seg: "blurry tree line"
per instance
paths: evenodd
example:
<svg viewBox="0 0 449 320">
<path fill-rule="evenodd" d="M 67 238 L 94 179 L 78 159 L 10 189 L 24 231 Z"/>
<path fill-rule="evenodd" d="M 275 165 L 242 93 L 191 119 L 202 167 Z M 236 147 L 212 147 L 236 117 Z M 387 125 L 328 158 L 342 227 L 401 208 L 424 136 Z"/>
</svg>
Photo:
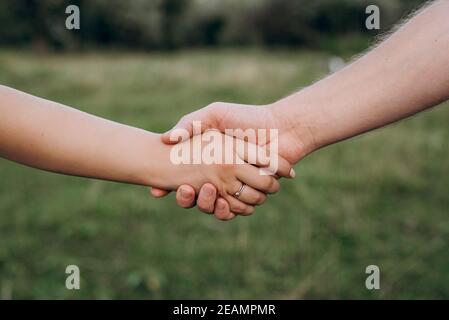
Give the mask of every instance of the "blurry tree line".
<svg viewBox="0 0 449 320">
<path fill-rule="evenodd" d="M 163 49 L 168 50 L 187 47 L 204 46 L 283 46 L 322 47 L 331 46 L 336 39 L 360 38 L 374 33 L 365 29 L 365 8 L 370 4 L 377 4 L 381 9 L 381 31 L 386 30 L 425 1 L 420 0 L 216 0 L 26 0 L 0 0 L 0 46 L 27 46 L 40 50 L 75 50 L 108 47 L 136 49 Z M 79 5 L 81 13 L 81 29 L 68 31 L 65 27 L 66 14 L 64 9 L 71 4 Z"/>
</svg>

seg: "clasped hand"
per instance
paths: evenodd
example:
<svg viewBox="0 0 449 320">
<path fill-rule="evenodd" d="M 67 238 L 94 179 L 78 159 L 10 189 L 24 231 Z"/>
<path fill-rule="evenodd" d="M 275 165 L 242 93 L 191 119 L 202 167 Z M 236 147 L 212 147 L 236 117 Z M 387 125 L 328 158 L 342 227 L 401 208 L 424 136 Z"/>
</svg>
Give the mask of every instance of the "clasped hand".
<svg viewBox="0 0 449 320">
<path fill-rule="evenodd" d="M 279 135 L 275 138 L 279 141 L 270 140 L 269 134 L 264 129 L 278 130 L 280 124 L 274 117 L 270 106 L 252 106 L 222 103 L 215 103 L 182 118 L 174 128 L 160 137 L 165 144 L 173 145 L 185 141 L 175 146 L 180 148 L 182 144 L 192 137 L 192 145 L 195 145 L 195 140 L 210 140 L 211 131 L 206 130 L 215 129 L 215 135 L 219 132 L 225 133 L 241 145 L 245 151 L 227 148 L 223 148 L 223 158 L 236 152 L 237 160 L 243 160 L 239 163 L 206 165 L 199 171 L 208 172 L 201 181 L 201 185 L 189 182 L 183 183 L 177 190 L 176 198 L 178 205 L 184 208 L 189 208 L 197 205 L 200 210 L 206 213 L 213 213 L 218 220 L 230 220 L 239 215 L 251 215 L 254 211 L 254 207 L 260 205 L 265 202 L 267 195 L 278 192 L 280 188 L 278 180 L 281 177 L 292 178 L 296 175 L 291 165 L 297 158 L 295 151 L 296 145 L 286 146 L 289 142 L 286 135 Z M 169 191 L 152 187 L 151 194 L 156 197 L 164 197 Z M 262 163 L 257 155 L 266 154 L 269 148 L 270 158 L 269 163 Z M 173 137 L 177 130 L 181 130 L 187 134 L 177 137 Z M 197 121 L 201 124 L 201 131 L 195 130 L 194 125 Z M 255 133 L 251 138 L 247 135 L 248 129 Z M 272 168 L 269 170 L 258 170 L 261 168 Z M 278 149 L 282 152 L 282 156 L 278 155 Z M 261 133 L 265 133 L 262 140 Z M 276 162 L 275 169 L 272 162 Z M 226 135 L 221 135 L 224 140 Z"/>
</svg>

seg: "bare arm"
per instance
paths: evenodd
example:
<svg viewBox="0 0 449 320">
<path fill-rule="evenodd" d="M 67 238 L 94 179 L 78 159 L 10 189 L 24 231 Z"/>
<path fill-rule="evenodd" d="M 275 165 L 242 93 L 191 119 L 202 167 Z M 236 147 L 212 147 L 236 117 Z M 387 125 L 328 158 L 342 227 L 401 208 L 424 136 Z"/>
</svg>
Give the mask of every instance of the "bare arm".
<svg viewBox="0 0 449 320">
<path fill-rule="evenodd" d="M 273 104 L 273 110 L 296 135 L 298 139 L 307 141 L 305 153 L 391 123 L 441 103 L 449 98 L 449 0 L 441 0 L 436 2 L 409 21 L 389 38 L 363 57 L 337 73 L 293 95 Z M 298 152 L 296 161 L 305 155 Z"/>
<path fill-rule="evenodd" d="M 0 90 L 0 156 L 24 164 L 37 168 L 61 173 L 143 185 L 150 185 L 149 175 L 152 171 L 149 164 L 162 155 L 154 151 L 155 144 L 160 146 L 158 135 L 142 130 L 103 119 L 60 104 L 36 97 L 1 85 Z"/>
<path fill-rule="evenodd" d="M 63 105 L 33 96 L 4 86 L 0 86 L 0 156 L 32 167 L 60 173 L 142 185 L 153 186 L 175 191 L 181 184 L 188 183 L 194 187 L 196 193 L 204 183 L 210 182 L 219 188 L 219 194 L 231 204 L 232 212 L 217 213 L 215 217 L 225 220 L 233 219 L 236 214 L 250 215 L 254 210 L 254 206 L 262 203 L 266 198 L 266 193 L 273 193 L 279 191 L 279 184 L 274 177 L 260 175 L 258 168 L 242 161 L 232 164 L 212 163 L 189 163 L 175 164 L 171 157 L 172 147 L 162 143 L 159 135 L 97 117 Z M 192 145 L 202 145 L 210 147 L 219 154 L 235 152 L 233 148 L 225 148 L 223 135 L 216 132 L 210 132 L 202 136 L 197 136 L 180 147 L 190 150 Z M 290 165 L 284 160 L 280 163 L 279 171 L 290 172 Z M 247 185 L 239 200 L 232 196 L 243 185 Z M 203 156 L 202 150 L 194 149 L 195 156 Z M 216 139 L 210 139 L 213 134 Z"/>
<path fill-rule="evenodd" d="M 325 146 L 389 124 L 436 105 L 449 98 L 449 0 L 439 0 L 419 13 L 384 42 L 361 58 L 344 69 L 284 99 L 266 106 L 251 106 L 217 102 L 184 117 L 175 127 L 189 129 L 192 122 L 200 120 L 205 127 L 215 127 L 223 132 L 227 128 L 279 128 L 279 153 L 292 163 L 296 163 L 308 154 Z M 215 196 L 212 186 L 208 185 L 208 195 L 199 194 L 198 203 L 207 213 L 214 209 Z M 177 202 L 182 206 L 189 206 L 195 202 L 194 194 L 188 186 L 182 186 L 184 193 L 189 194 L 185 199 L 180 195 Z M 156 196 L 164 196 L 166 192 L 155 188 L 152 193 Z M 169 143 L 170 132 L 161 136 L 164 142 Z M 218 199 L 223 206 L 226 212 L 226 203 Z"/>
</svg>

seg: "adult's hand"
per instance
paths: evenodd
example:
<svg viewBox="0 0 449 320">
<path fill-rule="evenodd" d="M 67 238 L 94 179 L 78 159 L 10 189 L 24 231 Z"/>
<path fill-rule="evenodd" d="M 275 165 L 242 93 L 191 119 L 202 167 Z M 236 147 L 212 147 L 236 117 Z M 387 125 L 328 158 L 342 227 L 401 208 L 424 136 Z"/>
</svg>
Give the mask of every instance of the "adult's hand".
<svg viewBox="0 0 449 320">
<path fill-rule="evenodd" d="M 279 136 L 279 145 L 278 154 L 291 163 L 295 163 L 312 150 L 313 150 L 313 138 L 311 133 L 303 132 L 299 132 L 297 122 L 292 120 L 288 110 L 284 110 L 280 107 L 282 100 L 275 104 L 259 106 L 238 104 L 221 102 L 215 102 L 201 109 L 182 117 L 175 127 L 161 136 L 162 141 L 167 144 L 175 144 L 180 141 L 172 141 L 170 138 L 172 132 L 177 129 L 183 129 L 190 133 L 190 137 L 194 134 L 193 125 L 194 121 L 199 121 L 201 125 L 201 133 L 210 129 L 216 129 L 224 133 L 226 129 L 239 129 L 243 130 L 250 129 L 277 129 Z M 234 136 L 240 139 L 239 132 L 234 130 Z M 287 173 L 284 177 L 289 177 L 289 173 Z"/>
<path fill-rule="evenodd" d="M 300 129 L 306 129 L 299 131 L 298 127 L 294 127 L 289 115 L 283 113 L 279 102 L 274 105 L 257 106 L 217 102 L 183 117 L 173 129 L 163 135 L 162 139 L 164 143 L 171 144 L 175 143 L 170 138 L 171 132 L 176 129 L 185 129 L 193 136 L 193 121 L 200 121 L 202 132 L 212 128 L 217 129 L 224 133 L 226 129 L 255 129 L 274 129 L 278 129 L 278 154 L 291 163 L 295 163 L 314 149 L 313 137 L 307 126 Z M 226 201 L 220 198 L 216 199 L 216 190 L 214 186 L 207 184 L 201 190 L 198 196 L 197 205 L 200 210 L 207 213 L 213 213 L 219 218 L 233 216 L 231 209 Z M 186 184 L 178 189 L 177 196 L 177 203 L 182 207 L 187 208 L 195 205 L 195 190 Z M 153 188 L 151 192 L 154 197 L 162 197 L 168 193 L 163 190 Z M 290 172 L 278 172 L 279 177 L 294 177 L 295 174 L 293 170 Z M 236 138 L 241 138 L 237 134 Z"/>
<path fill-rule="evenodd" d="M 449 19 L 449 0 L 438 0 L 429 4 L 388 38 L 364 56 L 340 71 L 272 105 L 259 107 L 222 103 L 214 103 L 181 119 L 176 127 L 192 131 L 192 121 L 201 120 L 203 129 L 216 128 L 222 131 L 227 128 L 279 128 L 279 154 L 293 164 L 315 149 L 364 133 L 397 121 L 432 107 L 449 99 Z M 165 143 L 170 143 L 170 134 L 168 133 L 161 137 Z M 160 189 L 152 192 L 161 194 Z"/>
</svg>

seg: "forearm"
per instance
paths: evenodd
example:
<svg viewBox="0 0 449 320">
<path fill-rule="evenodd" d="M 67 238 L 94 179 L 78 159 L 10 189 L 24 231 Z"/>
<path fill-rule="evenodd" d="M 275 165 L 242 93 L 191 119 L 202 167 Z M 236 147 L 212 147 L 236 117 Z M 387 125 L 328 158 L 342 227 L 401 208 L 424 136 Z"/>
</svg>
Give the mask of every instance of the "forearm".
<svg viewBox="0 0 449 320">
<path fill-rule="evenodd" d="M 158 135 L 139 129 L 127 126 L 103 119 L 60 104 L 39 98 L 5 87 L 0 87 L 0 156 L 30 166 L 50 171 L 73 175 L 144 185 L 151 185 L 152 177 L 158 170 L 157 165 L 161 163 L 158 147 L 167 148 L 160 143 Z"/>
<path fill-rule="evenodd" d="M 436 105 L 449 98 L 449 1 L 443 0 L 435 3 L 412 19 L 382 44 L 360 59 L 339 72 L 275 104 L 275 108 L 288 115 L 290 125 L 298 136 L 312 136 L 310 143 L 310 151 L 391 123 Z"/>
</svg>

